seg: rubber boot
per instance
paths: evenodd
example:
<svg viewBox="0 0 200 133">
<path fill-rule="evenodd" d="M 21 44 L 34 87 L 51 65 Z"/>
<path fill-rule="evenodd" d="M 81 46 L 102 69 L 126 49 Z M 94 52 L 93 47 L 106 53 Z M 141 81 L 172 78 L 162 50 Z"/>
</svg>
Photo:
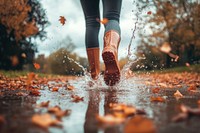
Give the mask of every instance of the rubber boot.
<svg viewBox="0 0 200 133">
<path fill-rule="evenodd" d="M 90 70 L 90 71 L 92 79 L 96 80 L 98 77 L 100 72 L 100 68 L 99 53 L 99 48 L 87 48 L 87 54 Z"/>
<path fill-rule="evenodd" d="M 120 41 L 120 36 L 116 31 L 112 30 L 111 30 L 107 32 L 106 31 L 104 38 L 104 48 L 102 53 L 102 57 L 104 61 L 105 66 L 104 79 L 105 83 L 110 86 L 112 86 L 119 82 L 120 80 L 120 69 L 118 59 L 118 48 Z"/>
</svg>

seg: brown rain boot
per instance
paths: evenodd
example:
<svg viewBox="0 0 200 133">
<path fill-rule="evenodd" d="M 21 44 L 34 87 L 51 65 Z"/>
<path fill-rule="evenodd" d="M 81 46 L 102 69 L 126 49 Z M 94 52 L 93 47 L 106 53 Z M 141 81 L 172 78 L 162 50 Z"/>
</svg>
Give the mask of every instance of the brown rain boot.
<svg viewBox="0 0 200 133">
<path fill-rule="evenodd" d="M 100 72 L 100 68 L 99 53 L 99 48 L 95 47 L 97 48 L 87 48 L 87 55 L 89 63 L 91 75 L 92 79 L 96 80 L 98 77 Z"/>
<path fill-rule="evenodd" d="M 118 61 L 118 47 L 120 40 L 120 36 L 116 31 L 112 30 L 111 30 L 107 32 L 106 33 L 104 37 L 104 48 L 102 54 L 102 55 L 105 65 L 104 80 L 107 85 L 112 86 L 119 82 L 120 80 L 120 69 Z"/>
</svg>

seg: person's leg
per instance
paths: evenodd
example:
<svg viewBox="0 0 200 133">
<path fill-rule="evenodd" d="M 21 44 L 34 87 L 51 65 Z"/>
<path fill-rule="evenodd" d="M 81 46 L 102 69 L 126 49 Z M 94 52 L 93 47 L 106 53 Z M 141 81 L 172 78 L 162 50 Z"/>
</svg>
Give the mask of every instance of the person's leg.
<svg viewBox="0 0 200 133">
<path fill-rule="evenodd" d="M 114 0 L 116 1 L 110 0 L 103 0 L 103 17 L 108 19 L 109 20 L 107 24 L 105 24 L 104 44 L 104 48 L 102 54 L 102 55 L 105 65 L 104 80 L 106 84 L 112 86 L 119 82 L 120 80 L 120 70 L 118 60 L 118 46 L 120 42 L 120 37 L 121 35 L 119 23 L 120 15 L 122 0 Z"/>
<path fill-rule="evenodd" d="M 89 64 L 90 65 L 91 77 L 96 80 L 100 72 L 99 52 L 99 42 L 98 38 L 100 27 L 100 23 L 95 19 L 100 18 L 99 7 L 99 0 L 80 0 L 83 10 L 85 18 L 86 25 L 85 42 Z"/>
</svg>

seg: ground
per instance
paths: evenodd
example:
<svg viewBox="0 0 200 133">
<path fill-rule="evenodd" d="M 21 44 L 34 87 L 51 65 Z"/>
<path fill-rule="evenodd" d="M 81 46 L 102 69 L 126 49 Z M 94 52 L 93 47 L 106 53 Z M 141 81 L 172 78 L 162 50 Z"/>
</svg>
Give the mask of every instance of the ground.
<svg viewBox="0 0 200 133">
<path fill-rule="evenodd" d="M 111 87 L 106 86 L 103 82 L 103 78 L 101 77 L 96 84 L 88 83 L 88 78 L 82 77 L 49 76 L 45 75 L 41 77 L 34 73 L 28 73 L 21 76 L 14 77 L 1 74 L 0 79 L 0 132 L 5 133 L 13 132 L 20 133 L 36 133 L 54 132 L 83 133 L 81 132 L 89 133 L 102 132 L 111 133 L 147 132 L 151 133 L 156 132 L 162 133 L 181 132 L 181 133 L 196 132 L 200 131 L 200 116 L 199 118 L 200 110 L 200 90 L 200 74 L 193 72 L 185 72 L 177 73 L 173 72 L 163 73 L 147 73 L 138 74 L 129 72 L 126 76 L 122 77 L 122 81 L 117 86 Z"/>
</svg>

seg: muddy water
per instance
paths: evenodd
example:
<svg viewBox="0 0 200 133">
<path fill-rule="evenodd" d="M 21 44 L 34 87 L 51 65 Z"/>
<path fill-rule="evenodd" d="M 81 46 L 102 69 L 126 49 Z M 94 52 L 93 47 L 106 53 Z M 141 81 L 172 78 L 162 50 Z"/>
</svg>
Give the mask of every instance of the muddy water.
<svg viewBox="0 0 200 133">
<path fill-rule="evenodd" d="M 166 103 L 158 103 L 150 102 L 150 97 L 155 96 L 150 90 L 148 86 L 144 85 L 144 81 L 150 79 L 143 79 L 135 77 L 126 80 L 126 82 L 121 83 L 117 86 L 113 87 L 108 87 L 103 83 L 101 78 L 97 85 L 91 87 L 88 86 L 83 78 L 77 79 L 68 82 L 76 88 L 72 91 L 66 90 L 61 87 L 58 92 L 52 92 L 47 88 L 41 89 L 41 97 L 12 97 L 8 96 L 0 99 L 0 114 L 6 117 L 6 123 L 0 127 L 0 132 L 4 133 L 8 132 L 27 133 L 45 132 L 60 133 L 99 133 L 123 133 L 123 125 L 116 126 L 107 128 L 99 126 L 98 125 L 95 117 L 97 114 L 102 115 L 109 113 L 109 103 L 123 103 L 135 106 L 137 108 L 146 110 L 147 117 L 153 120 L 156 126 L 158 132 L 164 133 L 179 132 L 184 133 L 193 132 L 195 133 L 200 131 L 200 117 L 194 117 L 187 121 L 176 123 L 171 122 L 172 117 L 178 113 L 177 106 L 182 103 L 189 106 L 193 107 L 197 107 L 196 101 L 200 98 L 200 93 L 189 94 L 186 92 L 186 88 L 179 89 L 185 97 L 181 99 L 177 100 L 173 97 L 173 93 L 174 93 L 176 89 L 163 89 L 161 93 L 155 94 L 166 98 Z M 63 117 L 62 121 L 62 128 L 52 127 L 47 130 L 42 129 L 33 125 L 30 121 L 31 116 L 36 113 L 46 112 L 46 109 L 39 109 L 35 108 L 35 104 L 50 100 L 50 106 L 58 105 L 63 109 L 71 109 L 72 111 L 69 116 Z M 77 103 L 72 102 L 71 95 L 73 94 L 84 97 L 84 101 Z M 55 85 L 57 83 L 52 82 L 51 85 Z"/>
</svg>

